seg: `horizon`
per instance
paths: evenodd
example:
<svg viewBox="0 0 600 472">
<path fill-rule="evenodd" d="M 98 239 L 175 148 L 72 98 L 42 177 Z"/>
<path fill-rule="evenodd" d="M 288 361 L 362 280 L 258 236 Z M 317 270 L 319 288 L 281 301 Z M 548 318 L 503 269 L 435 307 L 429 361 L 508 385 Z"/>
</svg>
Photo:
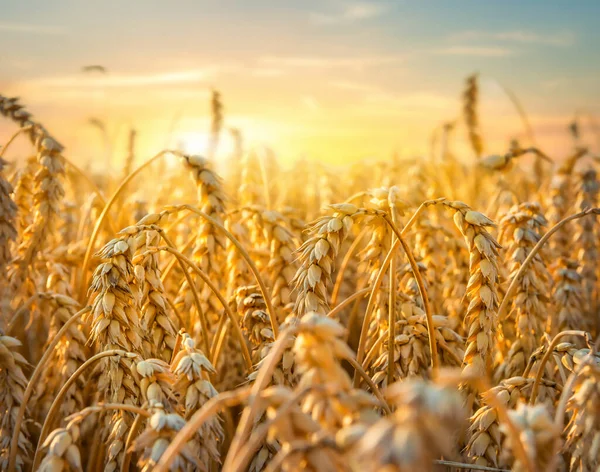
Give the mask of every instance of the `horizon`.
<svg viewBox="0 0 600 472">
<path fill-rule="evenodd" d="M 461 96 L 466 76 L 479 71 L 482 130 L 488 154 L 506 152 L 511 138 L 527 141 L 521 119 L 502 87 L 509 89 L 520 101 L 532 125 L 538 145 L 555 158 L 562 158 L 573 146 L 567 127 L 579 115 L 584 141 L 599 150 L 593 121 L 600 113 L 597 85 L 600 81 L 600 34 L 594 22 L 600 12 L 600 4 L 588 0 L 574 6 L 561 2 L 509 1 L 494 5 L 464 0 L 450 5 L 437 0 L 413 4 L 401 1 L 355 2 L 278 2 L 262 0 L 249 5 L 239 2 L 180 1 L 172 3 L 132 1 L 123 6 L 114 0 L 90 7 L 71 0 L 36 1 L 7 3 L 0 25 L 0 39 L 5 45 L 0 66 L 0 93 L 20 96 L 23 103 L 81 162 L 103 167 L 102 136 L 89 122 L 91 118 L 105 122 L 115 153 L 113 166 L 124 157 L 129 129 L 136 129 L 138 160 L 169 146 L 182 146 L 186 151 L 203 153 L 209 128 L 211 87 L 223 94 L 225 128 L 239 128 L 249 146 L 269 145 L 285 163 L 303 156 L 335 165 L 368 157 L 385 158 L 395 152 L 404 157 L 427 156 L 433 131 L 461 114 Z M 455 154 L 470 159 L 464 127 L 456 131 Z M 0 138 L 5 140 L 15 131 L 8 123 L 0 124 Z M 220 156 L 231 150 L 231 140 L 224 137 Z M 82 71 L 91 65 L 101 65 L 107 73 Z"/>
</svg>

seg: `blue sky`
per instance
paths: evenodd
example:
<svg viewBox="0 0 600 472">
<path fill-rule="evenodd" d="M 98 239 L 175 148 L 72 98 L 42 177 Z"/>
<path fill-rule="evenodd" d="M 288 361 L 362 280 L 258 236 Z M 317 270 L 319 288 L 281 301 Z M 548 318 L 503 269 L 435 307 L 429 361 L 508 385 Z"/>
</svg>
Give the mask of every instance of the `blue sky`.
<svg viewBox="0 0 600 472">
<path fill-rule="evenodd" d="M 465 76 L 477 70 L 482 74 L 482 112 L 493 151 L 521 132 L 515 115 L 495 80 L 515 91 L 527 109 L 541 142 L 567 153 L 569 144 L 563 131 L 576 109 L 600 115 L 600 28 L 600 2 L 594 1 L 343 1 L 126 1 L 83 2 L 72 0 L 4 1 L 0 23 L 0 91 L 20 95 L 33 111 L 78 151 L 90 132 L 85 123 L 91 113 L 112 123 L 116 137 L 120 129 L 132 125 L 143 131 L 149 152 L 165 140 L 156 138 L 179 112 L 182 135 L 191 135 L 206 125 L 206 96 L 211 85 L 223 91 L 231 124 L 247 130 L 250 141 L 266 142 L 288 154 L 335 154 L 332 160 L 341 160 L 344 154 L 384 154 L 399 148 L 411 153 L 425 150 L 432 128 L 457 114 L 461 89 Z M 106 76 L 82 75 L 81 66 L 100 63 L 110 71 Z"/>
</svg>

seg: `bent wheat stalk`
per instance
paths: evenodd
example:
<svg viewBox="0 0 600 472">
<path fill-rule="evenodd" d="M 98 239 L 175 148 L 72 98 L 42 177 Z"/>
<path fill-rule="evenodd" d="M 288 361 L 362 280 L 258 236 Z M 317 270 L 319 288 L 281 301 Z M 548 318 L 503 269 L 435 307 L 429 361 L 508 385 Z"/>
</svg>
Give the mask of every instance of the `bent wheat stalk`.
<svg viewBox="0 0 600 472">
<path fill-rule="evenodd" d="M 163 247 L 158 247 L 148 252 L 152 252 L 156 250 L 169 252 L 189 266 L 207 285 L 220 301 L 227 316 L 230 319 L 236 333 L 244 359 L 249 372 L 252 371 L 253 365 L 250 354 L 243 335 L 237 315 L 232 311 L 227 302 L 214 284 L 210 279 L 210 277 L 188 258 L 172 247 L 167 246 Z"/>
<path fill-rule="evenodd" d="M 109 210 L 123 192 L 131 180 L 151 164 L 164 156 L 168 154 L 181 155 L 178 151 L 165 150 L 158 153 L 140 166 L 124 179 L 104 207 L 94 227 L 88 243 L 81 270 L 80 284 L 78 292 L 78 300 L 84 300 L 87 286 L 87 273 L 97 237 L 104 221 L 107 217 Z"/>
<path fill-rule="evenodd" d="M 135 435 L 137 434 L 139 426 L 141 425 L 144 416 L 138 413 L 135 418 L 135 419 L 127 436 L 124 446 L 124 451 L 125 451 L 122 464 L 121 465 L 121 472 L 128 472 L 130 464 L 131 458 L 131 453 L 130 446 L 132 442 Z"/>
<path fill-rule="evenodd" d="M 63 155 L 63 159 L 67 165 L 88 184 L 90 188 L 98 198 L 102 206 L 106 206 L 106 201 L 105 197 L 103 193 L 98 187 L 94 181 L 81 169 L 77 166 L 70 160 Z M 116 228 L 114 220 L 107 214 L 107 223 L 111 231 L 114 233 L 119 230 Z"/>
<path fill-rule="evenodd" d="M 330 306 L 334 306 L 336 305 L 345 272 L 348 266 L 350 261 L 362 240 L 367 233 L 369 228 L 365 226 L 356 237 L 349 248 L 344 257 L 338 271 L 332 292 L 330 300 Z"/>
<path fill-rule="evenodd" d="M 527 453 L 523 443 L 523 438 L 521 438 L 520 432 L 511 419 L 506 404 L 496 394 L 489 381 L 483 377 L 473 377 L 463 373 L 460 377 L 460 381 L 471 385 L 488 394 L 488 401 L 491 407 L 495 408 L 500 422 L 506 425 L 507 432 L 511 437 L 515 456 L 525 468 L 529 472 L 537 472 L 531 458 Z"/>
<path fill-rule="evenodd" d="M 258 375 L 250 393 L 250 399 L 248 404 L 243 411 L 239 424 L 231 444 L 229 452 L 223 466 L 223 470 L 227 470 L 238 453 L 248 434 L 259 407 L 259 394 L 266 386 L 270 380 L 274 369 L 284 353 L 287 343 L 288 338 L 297 332 L 297 327 L 289 327 L 282 331 L 271 348 L 265 363 L 258 372 Z"/>
<path fill-rule="evenodd" d="M 357 361 L 362 364 L 364 358 L 368 332 L 368 328 L 371 320 L 371 313 L 374 302 L 374 296 L 379 289 L 388 266 L 394 253 L 401 244 L 408 258 L 423 301 L 427 320 L 427 325 L 432 366 L 434 370 L 438 368 L 439 364 L 434 326 L 429 301 L 420 272 L 413 255 L 403 237 L 403 233 L 411 227 L 407 225 L 401 232 L 386 216 L 386 220 L 391 227 L 398 239 L 394 243 L 388 252 L 382 264 L 373 284 L 371 293 L 363 321 L 357 352 Z M 354 384 L 356 387 L 358 379 L 355 375 Z M 425 208 L 424 204 L 419 208 Z"/>
<path fill-rule="evenodd" d="M 404 239 L 402 234 L 387 214 L 385 218 L 388 223 L 391 227 L 402 246 L 404 251 L 408 258 L 414 276 L 417 283 L 420 295 L 422 299 L 427 321 L 427 327 L 429 339 L 429 345 L 431 353 L 431 361 L 432 369 L 436 370 L 439 366 L 439 361 L 436 343 L 435 328 L 433 322 L 431 307 L 423 279 L 412 252 Z"/>
<path fill-rule="evenodd" d="M 190 419 L 184 427 L 178 432 L 162 455 L 159 461 L 154 468 L 154 472 L 167 472 L 170 466 L 180 452 L 181 449 L 209 418 L 223 408 L 227 407 L 236 406 L 250 396 L 251 392 L 249 387 L 243 387 L 236 390 L 221 393 L 207 401 Z"/>
<path fill-rule="evenodd" d="M 20 128 L 14 133 L 13 134 L 0 150 L 0 160 L 4 156 L 6 151 L 11 145 L 19 136 L 20 134 L 24 133 L 25 129 L 26 128 Z"/>
<path fill-rule="evenodd" d="M 565 218 L 556 224 L 538 241 L 522 264 L 519 270 L 513 278 L 498 309 L 498 319 L 502 319 L 502 315 L 507 308 L 511 299 L 518 287 L 518 284 L 528 267 L 542 247 L 550 238 L 556 232 L 567 223 L 586 216 L 593 215 L 600 215 L 600 208 L 590 208 Z"/>
<path fill-rule="evenodd" d="M 8 470 L 14 470 L 18 448 L 19 433 L 23 421 L 27 404 L 40 377 L 46 364 L 54 352 L 54 349 L 62 337 L 74 323 L 78 321 L 83 315 L 91 311 L 91 306 L 88 306 L 73 315 L 60 329 L 49 343 L 43 355 L 31 376 L 24 393 L 22 401 L 15 420 L 15 433 L 10 444 L 9 465 Z"/>
<path fill-rule="evenodd" d="M 536 401 L 539 387 L 544 373 L 546 364 L 561 339 L 566 336 L 580 336 L 584 338 L 589 347 L 591 343 L 591 336 L 588 332 L 577 330 L 567 330 L 559 333 L 554 337 L 543 356 L 540 362 L 533 386 L 532 387 L 529 404 L 534 405 Z"/>
<path fill-rule="evenodd" d="M 326 316 L 330 318 L 334 318 L 337 314 L 348 306 L 353 302 L 358 299 L 371 292 L 371 287 L 366 287 L 356 292 L 341 302 L 328 312 Z"/>
<path fill-rule="evenodd" d="M 210 344 L 210 333 L 205 313 L 202 307 L 200 297 L 197 289 L 193 281 L 184 264 L 184 261 L 178 257 L 174 258 L 179 264 L 186 279 L 193 297 L 196 308 L 198 312 L 202 328 L 202 337 L 204 345 L 204 349 L 208 351 Z M 139 224 L 134 227 L 132 231 L 135 232 L 142 231 L 148 229 L 158 232 L 168 246 L 169 247 L 176 250 L 175 246 L 166 233 L 161 227 L 155 224 L 147 225 L 143 225 Z M 126 227 L 120 234 L 126 234 L 129 232 Z"/>
<path fill-rule="evenodd" d="M 55 398 L 48 412 L 45 420 L 42 426 L 38 443 L 34 456 L 32 470 L 36 470 L 41 459 L 40 452 L 40 447 L 44 442 L 47 435 L 63 399 L 71 386 L 86 369 L 91 365 L 102 358 L 115 356 L 118 357 L 125 357 L 134 358 L 138 356 L 119 349 L 114 349 L 101 352 L 93 356 L 81 365 L 63 386 Z"/>
<path fill-rule="evenodd" d="M 177 212 L 186 210 L 195 213 L 203 218 L 223 232 L 226 236 L 236 247 L 247 263 L 255 278 L 265 301 L 268 313 L 270 317 L 271 324 L 271 328 L 275 337 L 277 337 L 279 332 L 277 321 L 278 318 L 272 305 L 270 293 L 258 269 L 246 250 L 242 245 L 221 223 L 195 207 L 190 205 L 179 205 L 181 206 L 171 207 L 174 212 Z"/>
<path fill-rule="evenodd" d="M 569 400 L 572 396 L 573 390 L 577 381 L 584 371 L 591 363 L 600 344 L 600 340 L 599 339 L 593 349 L 581 360 L 581 364 L 577 368 L 570 376 L 564 386 L 556 409 L 554 420 L 554 425 L 561 431 L 563 431 L 564 425 L 564 420 Z M 553 445 L 552 457 L 554 457 L 549 466 L 549 470 L 554 470 L 557 460 L 560 456 L 560 437 L 557 437 Z"/>
<path fill-rule="evenodd" d="M 308 386 L 295 392 L 287 401 L 277 408 L 277 411 L 274 417 L 269 419 L 262 424 L 254 431 L 246 444 L 239 450 L 239 458 L 233 466 L 237 468 L 234 470 L 239 470 L 240 465 L 246 466 L 248 462 L 252 459 L 252 456 L 260 446 L 268 432 L 269 428 L 279 420 L 293 407 L 308 394 L 312 391 L 323 387 L 313 386 Z"/>
<path fill-rule="evenodd" d="M 399 238 L 393 244 L 381 265 L 380 269 L 372 285 L 372 290 L 365 313 L 360 335 L 359 344 L 357 351 L 357 361 L 362 363 L 364 359 L 368 330 L 371 320 L 371 314 L 375 299 L 375 295 L 380 287 L 389 264 L 394 253 L 400 244 Z M 400 233 L 401 236 L 406 235 L 423 211 L 430 206 L 445 202 L 447 200 L 443 197 L 438 199 L 428 200 L 422 203 L 409 220 Z M 418 269 L 415 271 L 411 263 L 412 272 L 419 273 Z"/>
</svg>

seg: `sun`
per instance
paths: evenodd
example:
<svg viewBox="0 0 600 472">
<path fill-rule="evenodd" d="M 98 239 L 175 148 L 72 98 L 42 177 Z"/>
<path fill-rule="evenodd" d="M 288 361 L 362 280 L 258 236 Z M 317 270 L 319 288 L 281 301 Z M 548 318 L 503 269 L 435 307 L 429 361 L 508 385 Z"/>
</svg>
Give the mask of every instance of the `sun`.
<svg viewBox="0 0 600 472">
<path fill-rule="evenodd" d="M 187 154 L 206 155 L 210 142 L 211 137 L 209 133 L 193 131 L 189 131 L 179 133 L 176 138 L 177 147 L 179 148 Z M 219 138 L 217 154 L 224 156 L 230 156 L 234 151 L 234 143 L 229 133 L 222 132 Z"/>
</svg>

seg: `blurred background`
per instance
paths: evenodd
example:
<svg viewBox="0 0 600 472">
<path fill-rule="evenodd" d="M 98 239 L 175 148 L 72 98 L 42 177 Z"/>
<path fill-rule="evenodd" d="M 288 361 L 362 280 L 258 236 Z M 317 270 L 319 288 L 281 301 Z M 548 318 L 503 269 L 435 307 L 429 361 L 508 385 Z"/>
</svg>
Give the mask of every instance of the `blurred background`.
<svg viewBox="0 0 600 472">
<path fill-rule="evenodd" d="M 336 0 L 168 1 L 143 0 L 88 2 L 73 0 L 3 0 L 0 22 L 0 93 L 20 97 L 23 103 L 67 148 L 68 157 L 95 172 L 122 166 L 131 130 L 135 130 L 136 159 L 141 162 L 164 148 L 179 148 L 189 152 L 204 153 L 210 131 L 211 89 L 220 91 L 224 107 L 224 129 L 239 128 L 247 146 L 270 146 L 284 165 L 302 157 L 337 164 L 368 158 L 428 156 L 441 126 L 460 117 L 465 77 L 479 72 L 481 126 L 487 153 L 505 153 L 511 139 L 527 141 L 524 125 L 515 106 L 515 96 L 531 124 L 538 146 L 558 160 L 574 147 L 569 127 L 577 118 L 582 141 L 599 151 L 600 129 L 600 2 L 594 0 L 573 2 L 528 0 L 495 2 L 467 1 L 340 1 Z M 460 159 L 472 159 L 464 128 L 459 122 L 454 134 L 454 152 Z M 234 140 L 225 132 L 217 155 L 231 154 Z M 0 121 L 0 142 L 5 142 L 15 130 L 8 121 Z M 10 149 L 13 156 L 29 148 L 23 144 Z"/>
</svg>

